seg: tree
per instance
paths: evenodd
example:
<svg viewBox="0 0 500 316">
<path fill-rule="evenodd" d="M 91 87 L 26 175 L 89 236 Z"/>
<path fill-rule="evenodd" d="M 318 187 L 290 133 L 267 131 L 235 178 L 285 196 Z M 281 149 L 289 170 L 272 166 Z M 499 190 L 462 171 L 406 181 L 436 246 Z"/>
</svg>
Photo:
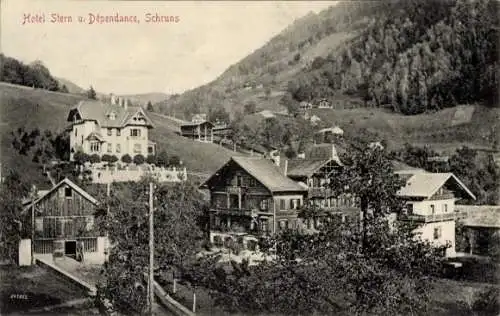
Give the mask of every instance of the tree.
<svg viewBox="0 0 500 316">
<path fill-rule="evenodd" d="M 169 156 L 169 160 L 168 165 L 171 166 L 176 166 L 180 165 L 180 161 L 181 162 L 179 157 L 175 155 L 174 155 L 170 157 Z"/>
<path fill-rule="evenodd" d="M 148 101 L 147 106 L 147 111 L 153 112 L 154 110 L 153 106 L 151 102 L 152 101 Z"/>
<path fill-rule="evenodd" d="M 18 246 L 20 240 L 30 228 L 22 225 L 27 222 L 22 215 L 22 198 L 28 196 L 28 194 L 30 189 L 28 184 L 22 180 L 19 174 L 14 171 L 10 171 L 0 185 L 0 206 L 2 210 L 0 214 L 0 219 L 2 223 L 0 226 L 0 258 L 9 260 L 12 262 L 17 262 Z"/>
<path fill-rule="evenodd" d="M 362 143 L 346 153 L 341 159 L 345 165 L 342 169 L 338 169 L 333 171 L 330 177 L 330 187 L 333 191 L 335 195 L 348 194 L 352 195 L 356 197 L 356 203 L 360 210 L 360 219 L 361 231 L 366 234 L 366 226 L 378 218 L 383 218 L 390 213 L 398 213 L 402 210 L 404 203 L 397 195 L 397 191 L 406 184 L 398 175 L 393 172 L 393 166 L 385 150 L 377 146 L 370 146 L 366 143 Z"/>
<path fill-rule="evenodd" d="M 89 90 L 87 92 L 87 97 L 90 99 L 96 100 L 97 99 L 97 95 L 96 92 L 92 86 L 90 86 Z"/>
<path fill-rule="evenodd" d="M 69 93 L 69 91 L 66 85 L 64 83 L 60 89 L 60 92 L 67 93 Z"/>
<path fill-rule="evenodd" d="M 127 163 L 127 164 L 132 162 L 132 159 L 130 155 L 128 154 L 126 154 L 122 156 L 121 160 L 123 163 Z"/>
<path fill-rule="evenodd" d="M 73 159 L 77 164 L 82 165 L 89 161 L 90 161 L 90 159 L 89 155 L 81 151 L 77 151 L 73 156 Z"/>
<path fill-rule="evenodd" d="M 140 165 L 144 163 L 145 161 L 145 157 L 141 154 L 139 154 L 134 156 L 133 161 L 135 164 Z"/>
<path fill-rule="evenodd" d="M 163 150 L 157 155 L 156 160 L 156 165 L 164 167 L 168 166 L 169 158 L 166 152 Z"/>
<path fill-rule="evenodd" d="M 249 101 L 244 105 L 244 109 L 243 113 L 246 115 L 255 113 L 257 111 L 256 108 L 256 103 L 253 101 Z"/>
<path fill-rule="evenodd" d="M 198 283 L 209 288 L 216 304 L 222 307 L 230 313 L 287 314 L 295 315 L 312 314 L 332 315 L 337 314 L 395 314 L 428 313 L 429 299 L 428 291 L 432 288 L 432 276 L 438 275 L 442 260 L 437 249 L 428 242 L 417 239 L 411 226 L 398 226 L 391 230 L 389 224 L 385 219 L 379 218 L 370 225 L 369 234 L 363 235 L 356 223 L 336 221 L 334 217 L 325 215 L 323 224 L 316 233 L 302 234 L 292 230 L 286 230 L 274 237 L 264 238 L 260 242 L 260 247 L 267 255 L 272 248 L 276 248 L 274 260 L 251 266 L 245 260 L 241 263 L 231 262 L 231 268 L 223 268 L 217 263 L 219 258 L 210 256 L 201 259 L 197 266 L 200 275 L 196 278 Z M 361 245 L 371 245 L 360 252 Z"/>
<path fill-rule="evenodd" d="M 89 159 L 90 163 L 99 163 L 101 161 L 101 157 L 97 154 L 94 154 L 90 155 Z"/>
<path fill-rule="evenodd" d="M 146 158 L 146 163 L 151 164 L 155 164 L 157 160 L 157 157 L 154 155 L 148 155 Z"/>
<path fill-rule="evenodd" d="M 132 182 L 114 186 L 109 199 L 104 199 L 109 207 L 110 212 L 98 220 L 98 226 L 109 233 L 110 242 L 113 246 L 110 253 L 109 261 L 106 265 L 103 281 L 98 284 L 98 299 L 102 301 L 109 300 L 115 309 L 121 312 L 139 314 L 145 311 L 146 291 L 143 285 L 144 275 L 147 271 L 149 258 L 148 247 L 143 246 L 148 243 L 148 202 L 149 178 L 137 183 Z M 166 273 L 174 271 L 182 271 L 200 250 L 203 233 L 199 226 L 199 219 L 203 212 L 203 199 L 196 187 L 188 183 L 182 183 L 168 186 L 155 183 L 154 199 L 155 259 L 154 264 L 156 280 Z"/>
</svg>

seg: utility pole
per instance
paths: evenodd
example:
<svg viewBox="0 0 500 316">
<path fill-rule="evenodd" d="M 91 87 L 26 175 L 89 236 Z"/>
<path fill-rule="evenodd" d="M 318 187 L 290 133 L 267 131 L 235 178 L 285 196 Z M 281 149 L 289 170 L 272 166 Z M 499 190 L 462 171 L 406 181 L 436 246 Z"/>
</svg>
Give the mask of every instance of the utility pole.
<svg viewBox="0 0 500 316">
<path fill-rule="evenodd" d="M 35 204 L 36 192 L 36 188 L 33 184 L 31 192 L 31 265 L 34 265 L 34 249 L 35 229 Z"/>
<path fill-rule="evenodd" d="M 153 316 L 154 292 L 154 277 L 153 273 L 154 265 L 154 237 L 153 214 L 153 209 L 154 211 L 153 202 L 153 191 L 154 187 L 152 182 L 150 182 L 149 187 L 149 277 L 148 286 L 149 302 L 148 300 L 149 308 L 149 314 Z"/>
</svg>

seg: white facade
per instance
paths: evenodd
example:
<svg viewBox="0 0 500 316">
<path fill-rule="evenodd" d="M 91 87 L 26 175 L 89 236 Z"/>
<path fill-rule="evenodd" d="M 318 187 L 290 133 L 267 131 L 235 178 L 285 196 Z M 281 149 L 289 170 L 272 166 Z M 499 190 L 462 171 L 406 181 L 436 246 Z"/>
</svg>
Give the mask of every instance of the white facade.
<svg viewBox="0 0 500 316">
<path fill-rule="evenodd" d="M 128 118 L 125 122 L 120 122 L 123 116 L 128 117 L 122 113 L 122 117 L 117 117 L 115 111 L 110 109 L 104 117 L 93 117 L 77 114 L 73 114 L 72 127 L 70 133 L 71 160 L 75 152 L 81 151 L 89 155 L 96 154 L 100 156 L 105 155 L 113 155 L 120 159 L 123 155 L 127 154 L 133 157 L 140 154 L 145 157 L 155 154 L 155 144 L 149 141 L 149 129 L 151 125 L 145 115 L 141 108 L 135 108 L 135 113 Z M 131 109 L 124 108 L 120 111 L 127 111 L 132 114 Z"/>
</svg>

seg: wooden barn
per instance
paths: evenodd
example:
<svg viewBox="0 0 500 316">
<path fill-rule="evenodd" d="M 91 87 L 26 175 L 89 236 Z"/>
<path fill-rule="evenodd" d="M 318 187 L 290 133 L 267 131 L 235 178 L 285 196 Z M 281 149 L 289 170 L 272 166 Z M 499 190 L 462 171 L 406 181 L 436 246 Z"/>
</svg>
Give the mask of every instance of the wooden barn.
<svg viewBox="0 0 500 316">
<path fill-rule="evenodd" d="M 103 263 L 105 259 L 105 248 L 107 244 L 105 234 L 100 234 L 95 224 L 96 213 L 99 209 L 99 204 L 97 200 L 70 180 L 66 178 L 60 182 L 51 189 L 32 201 L 24 202 L 24 213 L 27 222 L 34 221 L 34 257 L 42 255 L 67 256 L 93 263 Z"/>
</svg>

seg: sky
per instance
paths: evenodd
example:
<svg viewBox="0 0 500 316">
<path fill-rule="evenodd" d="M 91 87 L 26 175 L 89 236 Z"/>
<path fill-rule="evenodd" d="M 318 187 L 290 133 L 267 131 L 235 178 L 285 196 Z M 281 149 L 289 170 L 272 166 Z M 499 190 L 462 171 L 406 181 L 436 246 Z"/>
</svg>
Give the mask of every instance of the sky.
<svg viewBox="0 0 500 316">
<path fill-rule="evenodd" d="M 212 81 L 230 66 L 260 47 L 294 21 L 311 11 L 318 12 L 334 4 L 334 1 L 293 1 L 289 2 L 215 1 L 181 1 L 177 2 L 159 1 L 106 1 L 96 0 L 88 1 L 58 0 L 1 0 L 0 50 L 6 55 L 28 63 L 39 59 L 45 64 L 54 76 L 63 77 L 86 89 L 91 85 L 100 93 L 131 94 L 154 92 L 180 93 Z M 138 22 L 124 23 L 91 23 L 95 15 L 107 16 L 118 14 L 122 16 L 136 16 Z M 147 14 L 154 16 L 178 17 L 175 22 L 147 23 Z M 52 23 L 54 15 L 71 17 L 71 21 L 67 18 Z M 86 19 L 80 23 L 79 17 Z"/>
</svg>

